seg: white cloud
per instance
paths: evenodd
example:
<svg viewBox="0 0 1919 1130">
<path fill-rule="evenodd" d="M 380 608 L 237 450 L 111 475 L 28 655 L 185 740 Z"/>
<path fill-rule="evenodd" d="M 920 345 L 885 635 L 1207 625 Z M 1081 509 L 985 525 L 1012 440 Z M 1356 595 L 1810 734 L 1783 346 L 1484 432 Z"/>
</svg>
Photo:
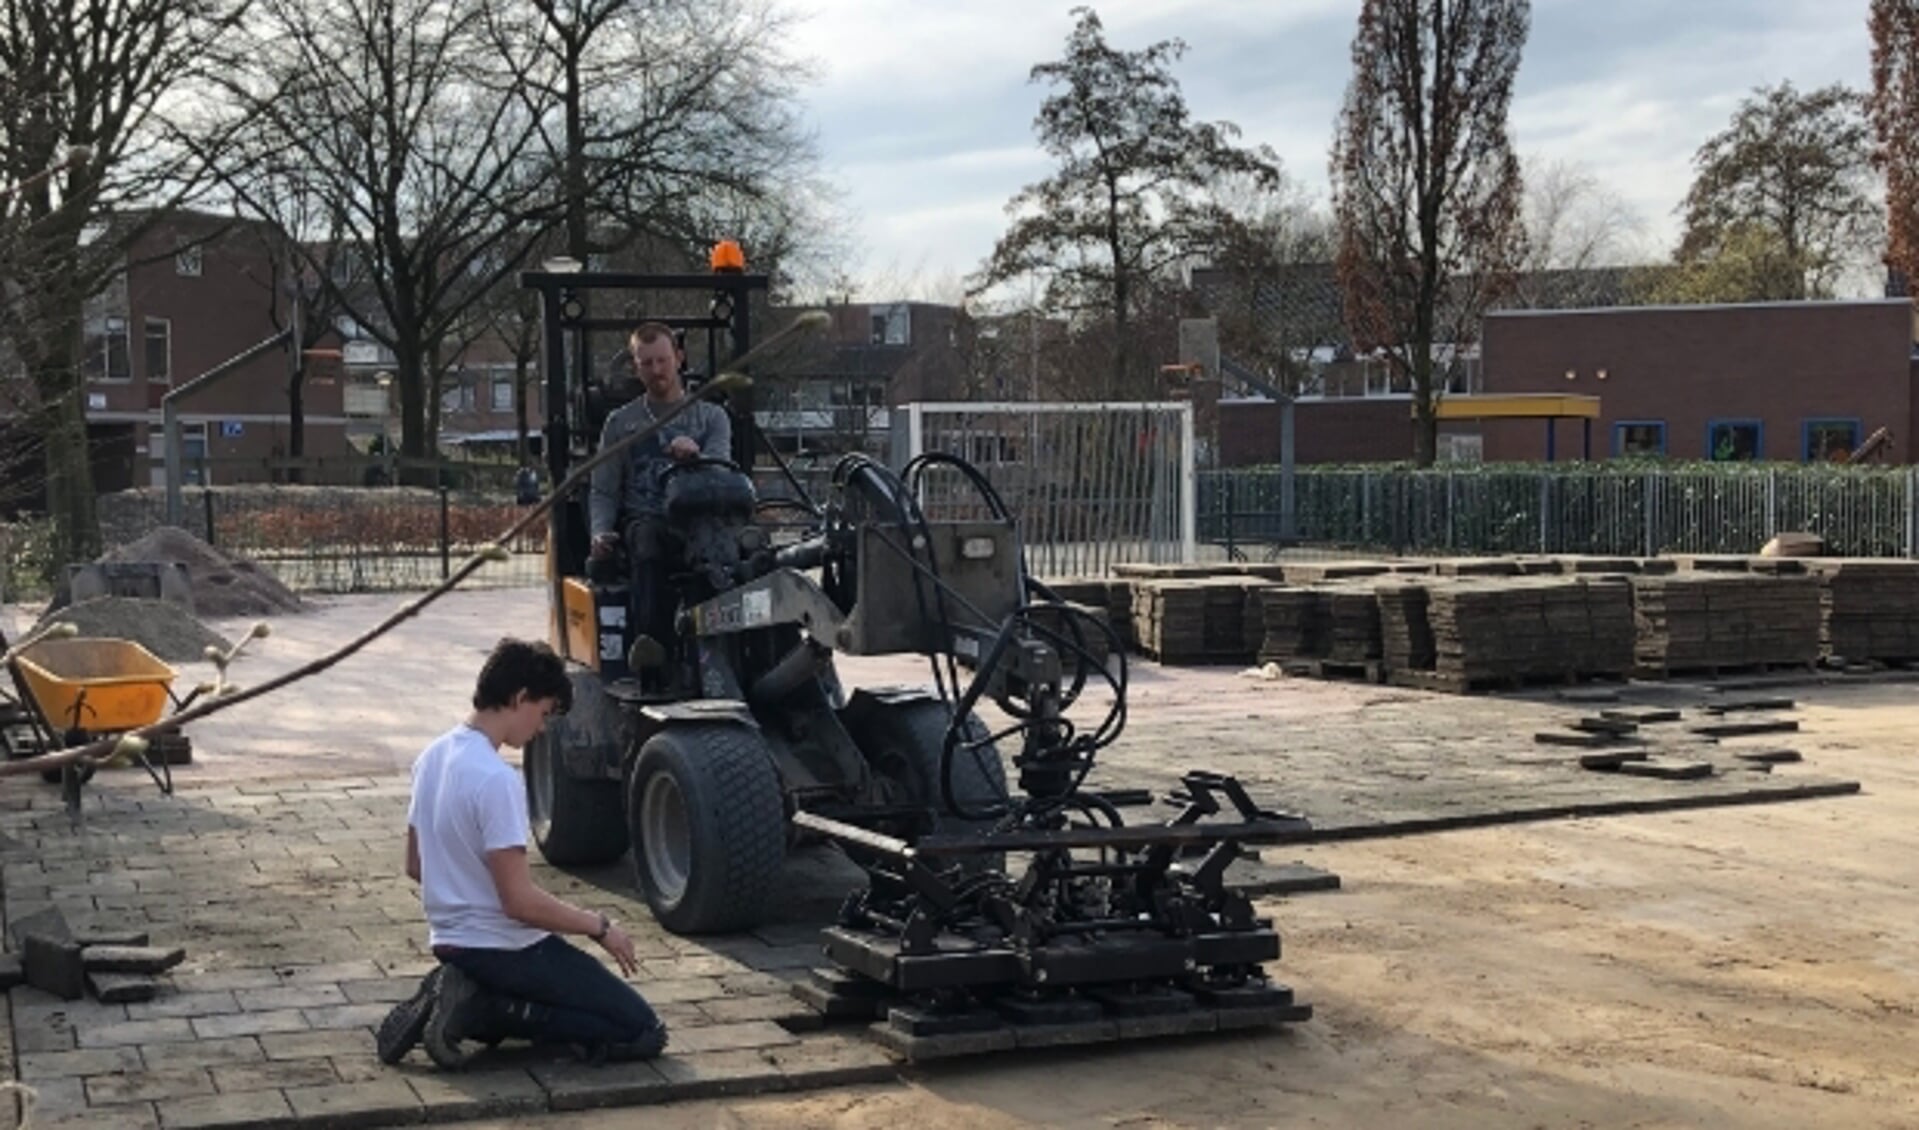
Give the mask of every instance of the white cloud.
<svg viewBox="0 0 1919 1130">
<path fill-rule="evenodd" d="M 802 19 L 792 50 L 817 62 L 822 77 L 808 97 L 830 175 L 843 187 L 867 273 L 896 272 L 883 264 L 917 263 L 916 273 L 960 275 L 978 266 L 1005 225 L 1004 202 L 1050 167 L 1032 139 L 1032 120 L 1045 91 L 1027 81 L 1032 64 L 1059 56 L 1072 22 L 1070 2 L 1043 6 L 1017 0 L 983 0 L 937 5 L 904 0 L 794 0 Z M 1582 162 L 1640 212 L 1654 247 L 1668 246 L 1676 232 L 1674 210 L 1688 186 L 1691 154 L 1753 87 L 1789 79 L 1801 86 L 1868 82 L 1864 0 L 1535 0 L 1531 38 L 1515 94 L 1514 142 L 1523 153 Z M 1246 143 L 1271 145 L 1293 176 L 1323 197 L 1334 122 L 1348 77 L 1350 41 L 1359 0 L 1124 0 L 1097 5 L 1110 43 L 1127 50 L 1176 35 L 1189 46 L 1176 71 L 1196 118 L 1237 122 Z"/>
</svg>

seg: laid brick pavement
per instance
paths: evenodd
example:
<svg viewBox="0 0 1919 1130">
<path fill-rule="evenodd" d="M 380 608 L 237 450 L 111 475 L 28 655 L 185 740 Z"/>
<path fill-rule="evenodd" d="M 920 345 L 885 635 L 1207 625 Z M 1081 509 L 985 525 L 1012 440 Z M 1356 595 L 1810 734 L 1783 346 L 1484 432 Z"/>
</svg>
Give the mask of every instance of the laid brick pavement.
<svg viewBox="0 0 1919 1130">
<path fill-rule="evenodd" d="M 35 1126 L 172 1127 L 259 1125 L 374 1125 L 669 1101 L 682 1098 L 844 1084 L 892 1077 L 896 1067 L 880 1048 L 840 1031 L 793 1031 L 778 1022 L 800 1014 L 787 982 L 818 962 L 817 930 L 858 875 L 827 851 L 802 857 L 765 926 L 741 936 L 693 942 L 661 932 L 633 894 L 625 865 L 574 875 L 539 866 L 544 886 L 629 924 L 643 963 L 638 982 L 674 1030 L 669 1056 L 650 1064 L 591 1069 L 528 1050 L 493 1052 L 469 1073 L 438 1074 L 419 1052 L 395 1069 L 375 1061 L 371 1028 L 430 966 L 415 888 L 401 874 L 406 783 L 403 774 L 196 785 L 188 768 L 179 794 L 161 797 L 141 775 L 106 773 L 87 788 L 83 824 L 72 828 L 52 789 L 18 777 L 0 792 L 0 904 L 10 920 L 55 905 L 81 926 L 150 932 L 154 943 L 186 949 L 169 993 L 143 1004 L 64 1002 L 24 986 L 8 994 L 0 1060 L 36 1091 Z M 1535 748 L 1529 733 L 1569 713 L 1563 705 L 1437 697 L 1356 687 L 1282 695 L 1227 675 L 1176 675 L 1144 667 L 1137 698 L 1148 706 L 1103 763 L 1101 784 L 1168 786 L 1187 765 L 1240 773 L 1265 801 L 1302 810 L 1335 835 L 1569 810 L 1590 802 L 1629 808 L 1747 799 L 1821 783 L 1816 764 L 1770 777 L 1732 769 L 1706 782 L 1660 782 L 1577 771 L 1570 752 Z"/>
<path fill-rule="evenodd" d="M 786 982 L 819 961 L 815 931 L 854 874 L 829 859 L 800 861 L 811 880 L 755 933 L 701 944 L 666 934 L 652 923 L 618 866 L 576 877 L 541 868 L 548 888 L 628 924 L 641 959 L 640 986 L 672 1028 L 671 1054 L 657 1063 L 588 1069 L 528 1048 L 492 1051 L 465 1074 L 437 1073 L 419 1051 L 395 1069 L 375 1060 L 371 1027 L 431 968 L 415 889 L 402 875 L 405 779 L 358 778 L 191 788 L 165 798 L 143 782 L 122 778 L 89 785 L 81 826 L 73 829 L 52 790 L 20 790 L 0 812 L 4 907 L 10 919 L 56 905 L 79 927 L 148 931 L 154 944 L 183 946 L 189 956 L 171 975 L 173 991 L 143 1003 L 67 1002 L 24 985 L 8 993 L 10 1062 L 36 1095 L 34 1126 L 181 1127 L 293 1124 L 376 1125 L 663 1101 L 737 1092 L 828 1085 L 892 1077 L 893 1062 L 883 1050 L 840 1032 L 790 1031 L 776 1021 L 803 1014 Z"/>
</svg>

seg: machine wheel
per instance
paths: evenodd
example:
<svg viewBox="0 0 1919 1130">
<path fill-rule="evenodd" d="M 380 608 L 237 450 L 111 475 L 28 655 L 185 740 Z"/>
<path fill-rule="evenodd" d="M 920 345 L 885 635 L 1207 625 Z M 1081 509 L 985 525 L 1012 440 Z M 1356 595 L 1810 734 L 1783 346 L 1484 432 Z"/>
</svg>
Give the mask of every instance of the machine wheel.
<svg viewBox="0 0 1919 1130">
<path fill-rule="evenodd" d="M 736 725 L 671 726 L 650 738 L 641 749 L 629 788 L 628 809 L 637 881 L 658 922 L 678 934 L 725 932 L 753 926 L 773 889 L 785 856 L 786 820 L 782 789 L 769 751 L 756 731 Z"/>
<path fill-rule="evenodd" d="M 628 847 L 628 831 L 619 783 L 614 781 L 585 779 L 567 774 L 549 734 L 543 733 L 527 743 L 522 756 L 531 831 L 544 859 L 557 866 L 597 865 L 617 859 Z"/>
<path fill-rule="evenodd" d="M 947 704 L 936 699 L 885 705 L 873 712 L 853 734 L 875 770 L 900 787 L 915 802 L 935 809 L 941 832 L 989 828 L 994 820 L 968 820 L 944 805 L 940 777 L 945 732 L 952 712 Z M 1005 767 L 996 747 L 989 744 L 977 751 L 977 757 L 958 749 L 952 771 L 952 790 L 960 806 L 972 810 L 1003 805 L 1008 793 Z M 1005 860 L 1002 853 L 966 860 L 967 870 L 1001 869 Z M 969 715 L 965 724 L 965 736 L 974 740 L 987 736 L 988 730 L 976 715 Z"/>
</svg>

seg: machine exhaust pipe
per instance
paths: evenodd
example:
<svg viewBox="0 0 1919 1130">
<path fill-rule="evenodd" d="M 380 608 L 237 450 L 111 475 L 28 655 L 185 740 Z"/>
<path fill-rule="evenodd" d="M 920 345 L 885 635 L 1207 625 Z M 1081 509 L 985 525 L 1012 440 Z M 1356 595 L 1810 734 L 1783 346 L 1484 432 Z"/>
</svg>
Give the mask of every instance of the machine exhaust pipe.
<svg viewBox="0 0 1919 1130">
<path fill-rule="evenodd" d="M 831 647 L 811 638 L 806 638 L 751 686 L 747 693 L 748 702 L 757 710 L 766 710 L 780 703 L 809 681 L 818 677 L 825 669 L 833 654 Z"/>
</svg>

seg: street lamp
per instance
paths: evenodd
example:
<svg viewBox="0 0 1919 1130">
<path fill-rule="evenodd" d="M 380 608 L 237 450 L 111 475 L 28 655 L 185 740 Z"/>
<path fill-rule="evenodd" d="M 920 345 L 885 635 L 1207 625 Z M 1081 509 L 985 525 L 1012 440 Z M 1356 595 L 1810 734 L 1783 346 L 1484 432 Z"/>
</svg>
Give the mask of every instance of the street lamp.
<svg viewBox="0 0 1919 1130">
<path fill-rule="evenodd" d="M 392 395 L 391 390 L 394 383 L 393 373 L 381 370 L 375 377 L 375 383 L 380 388 L 382 396 L 381 439 L 382 456 L 385 464 L 387 485 L 395 485 L 393 442 L 391 434 L 392 418 Z"/>
</svg>

